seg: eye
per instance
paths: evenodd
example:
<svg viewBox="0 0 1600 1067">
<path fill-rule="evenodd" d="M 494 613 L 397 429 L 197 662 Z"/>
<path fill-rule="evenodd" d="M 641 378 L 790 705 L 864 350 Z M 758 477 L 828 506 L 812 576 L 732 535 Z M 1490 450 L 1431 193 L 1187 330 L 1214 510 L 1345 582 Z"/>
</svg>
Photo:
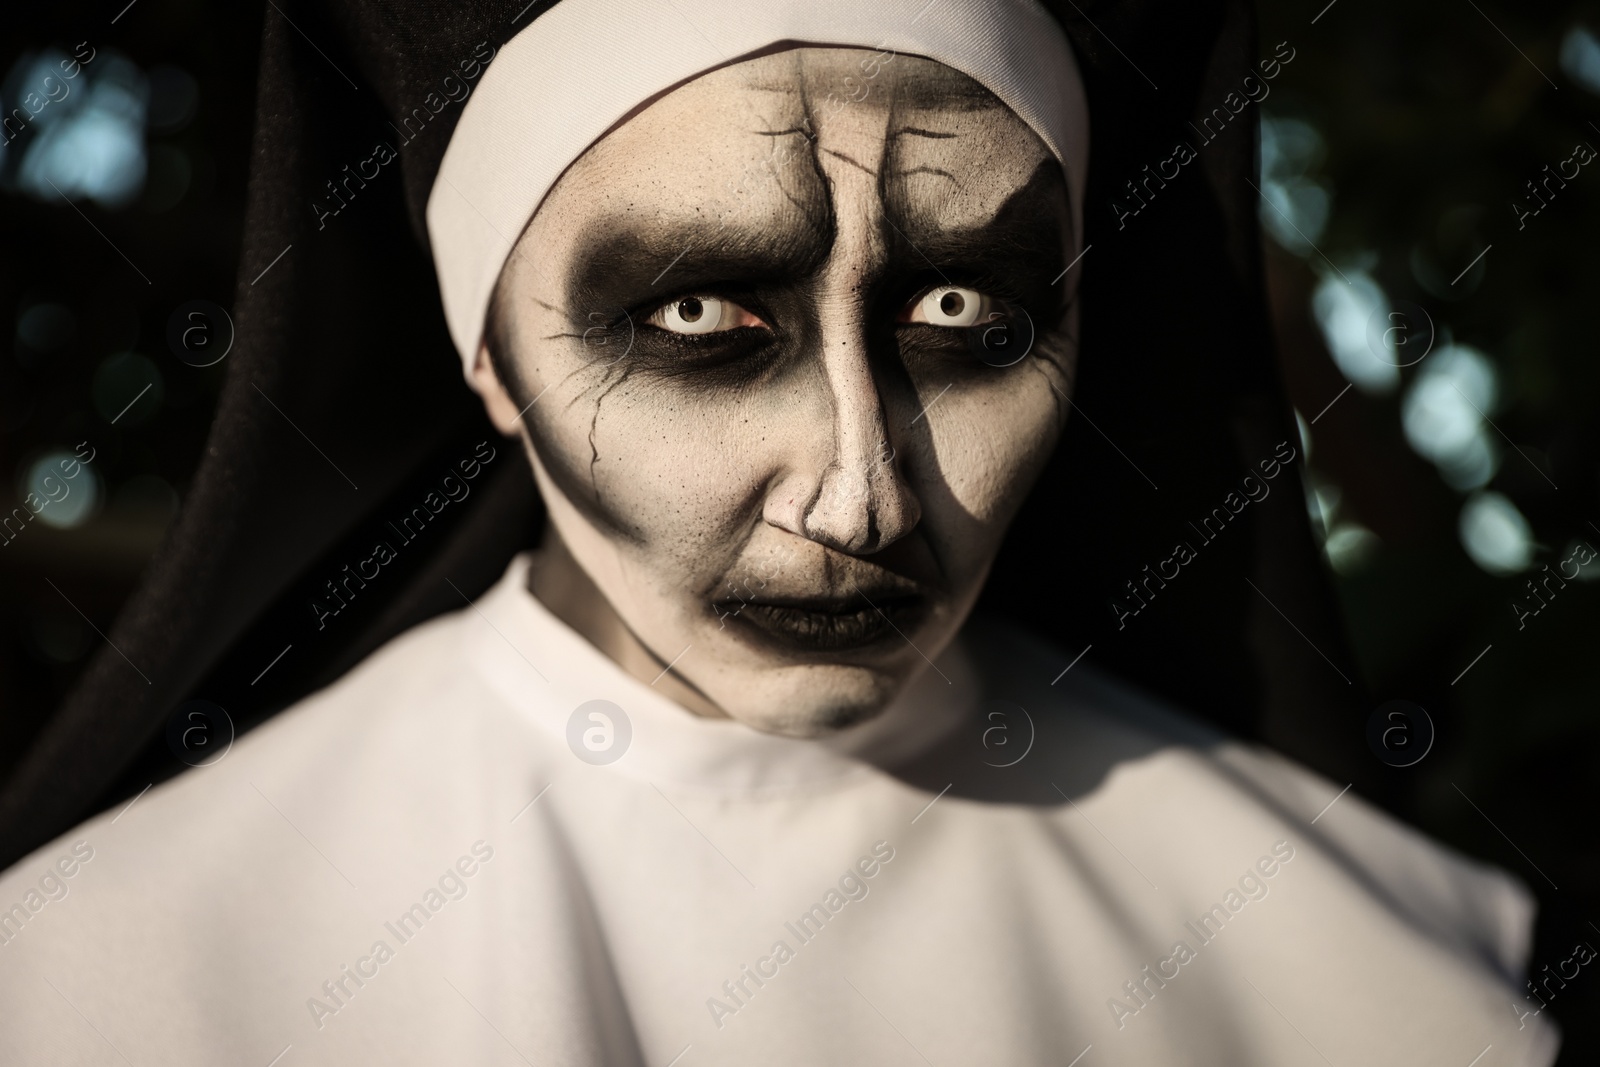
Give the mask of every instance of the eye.
<svg viewBox="0 0 1600 1067">
<path fill-rule="evenodd" d="M 982 321 L 987 321 L 1000 307 L 999 301 L 970 288 L 946 285 L 934 288 L 909 304 L 900 317 L 901 322 L 924 323 L 936 326 L 956 328 L 968 327 Z"/>
<path fill-rule="evenodd" d="M 761 319 L 741 306 L 729 300 L 707 295 L 692 295 L 673 300 L 661 306 L 649 316 L 647 323 L 668 332 L 683 335 L 695 335 L 732 330 L 741 327 L 766 325 Z"/>
</svg>

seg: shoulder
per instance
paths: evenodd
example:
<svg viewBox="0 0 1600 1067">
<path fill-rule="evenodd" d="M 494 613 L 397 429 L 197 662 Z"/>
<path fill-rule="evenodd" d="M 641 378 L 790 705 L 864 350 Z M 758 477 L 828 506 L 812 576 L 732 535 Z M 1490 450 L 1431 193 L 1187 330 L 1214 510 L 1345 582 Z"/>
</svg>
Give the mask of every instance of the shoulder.
<svg viewBox="0 0 1600 1067">
<path fill-rule="evenodd" d="M 83 897 L 67 906 L 81 919 L 92 910 L 108 915 L 148 905 L 153 885 L 163 885 L 159 914 L 222 915 L 231 904 L 251 908 L 273 897 L 290 913 L 304 896 L 305 879 L 349 882 L 365 863 L 380 863 L 383 846 L 401 832 L 425 841 L 432 826 L 455 825 L 466 810 L 494 804 L 503 781 L 519 779 L 548 757 L 550 744 L 481 677 L 465 653 L 479 623 L 470 609 L 429 621 L 393 639 L 340 678 L 236 739 L 222 760 L 187 770 L 115 808 L 98 814 L 0 874 L 0 909 L 28 899 L 46 879 L 73 879 L 64 888 Z M 28 942 L 33 929 L 48 926 L 50 908 L 37 907 L 0 934 L 0 945 Z M 63 927 L 51 935 L 75 936 Z"/>
<path fill-rule="evenodd" d="M 1464 856 L 1393 817 L 1347 788 L 1264 746 L 1239 740 L 1082 661 L 1063 673 L 1072 656 L 1007 625 L 986 620 L 962 634 L 987 691 L 1026 707 L 1037 729 L 1040 769 L 1049 768 L 1053 789 L 1087 807 L 1140 812 L 1147 825 L 1157 821 L 1225 849 L 1234 837 L 1241 849 L 1263 847 L 1269 842 L 1249 837 L 1272 832 L 1313 855 L 1372 905 L 1457 955 L 1476 960 L 1509 983 L 1520 986 L 1531 948 L 1535 900 L 1521 881 L 1501 869 Z M 1151 839 L 1168 835 L 1152 828 Z"/>
<path fill-rule="evenodd" d="M 1467 856 L 1395 818 L 1341 784 L 1329 780 L 1264 747 L 1234 742 L 1216 747 L 1208 755 L 1214 766 L 1256 797 L 1261 805 L 1277 808 L 1306 823 L 1302 833 L 1315 847 L 1410 925 L 1462 955 L 1477 959 L 1513 986 L 1520 986 L 1529 961 L 1537 902 L 1523 881 L 1502 869 Z"/>
<path fill-rule="evenodd" d="M 324 960 L 331 946 L 371 944 L 372 899 L 384 900 L 395 886 L 427 885 L 525 802 L 529 781 L 544 780 L 557 758 L 548 737 L 483 680 L 467 653 L 484 625 L 471 609 L 428 622 L 392 640 L 341 678 L 236 740 L 224 759 L 195 768 L 87 821 L 0 874 L 0 998 L 28 1023 L 0 1029 L 0 1062 L 57 1062 L 54 1043 L 73 1030 L 71 1010 L 44 982 L 48 978 L 76 1002 L 98 1008 L 127 1039 L 217 1049 L 245 1038 L 217 1032 L 215 1020 L 237 1016 L 240 1003 L 253 1005 L 250 1025 L 302 1026 L 312 961 Z M 88 970 L 72 968 L 71 960 L 94 961 Z"/>
</svg>

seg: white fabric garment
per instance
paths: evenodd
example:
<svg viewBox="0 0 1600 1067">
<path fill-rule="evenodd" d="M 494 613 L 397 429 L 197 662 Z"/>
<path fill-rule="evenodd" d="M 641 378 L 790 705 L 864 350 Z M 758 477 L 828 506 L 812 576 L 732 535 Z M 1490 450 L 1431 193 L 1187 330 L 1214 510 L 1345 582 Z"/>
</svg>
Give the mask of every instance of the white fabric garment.
<svg viewBox="0 0 1600 1067">
<path fill-rule="evenodd" d="M 975 624 L 883 717 L 825 744 L 766 736 L 733 722 L 698 719 L 623 672 L 529 596 L 521 558 L 477 605 L 401 635 L 335 684 L 240 739 L 221 762 L 190 771 L 42 848 L 0 877 L 0 907 L 22 906 L 0 945 L 0 1064 L 351 1065 L 1053 1064 L 1190 1065 L 1437 1065 L 1495 1067 L 1546 1067 L 1555 1055 L 1554 1027 L 1513 1010 L 1529 948 L 1531 898 L 1510 876 L 1448 852 L 1346 793 L 1274 754 L 1222 739 L 1079 665 L 1051 686 L 1067 658 L 1007 630 Z M 574 709 L 599 698 L 623 708 L 632 741 L 609 766 L 579 760 L 567 737 Z M 1147 1003 L 1123 984 L 1143 981 Z"/>
<path fill-rule="evenodd" d="M 1078 234 L 1087 172 L 1089 133 L 1087 104 L 1076 62 L 1060 25 L 1034 0 L 998 0 L 956 5 L 919 0 L 815 0 L 753 3 L 737 0 L 562 0 L 502 46 L 464 107 L 430 192 L 425 216 L 447 324 L 470 379 L 492 292 L 515 241 L 560 176 L 587 148 L 642 104 L 707 71 L 783 43 L 857 47 L 927 57 L 959 70 L 986 87 L 1030 125 L 1061 162 L 1067 178 Z"/>
</svg>

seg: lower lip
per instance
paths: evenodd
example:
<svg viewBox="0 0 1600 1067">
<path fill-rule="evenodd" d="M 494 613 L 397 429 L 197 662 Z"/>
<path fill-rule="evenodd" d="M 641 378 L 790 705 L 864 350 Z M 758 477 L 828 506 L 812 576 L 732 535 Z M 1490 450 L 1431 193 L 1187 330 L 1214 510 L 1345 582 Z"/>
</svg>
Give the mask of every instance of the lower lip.
<svg viewBox="0 0 1600 1067">
<path fill-rule="evenodd" d="M 813 610 L 795 606 L 748 602 L 717 605 L 724 618 L 733 618 L 763 636 L 787 648 L 815 652 L 829 652 L 864 649 L 901 637 L 901 631 L 914 627 L 925 613 L 925 603 L 919 598 L 885 602 L 877 607 L 865 605 L 859 610 L 847 611 Z"/>
</svg>

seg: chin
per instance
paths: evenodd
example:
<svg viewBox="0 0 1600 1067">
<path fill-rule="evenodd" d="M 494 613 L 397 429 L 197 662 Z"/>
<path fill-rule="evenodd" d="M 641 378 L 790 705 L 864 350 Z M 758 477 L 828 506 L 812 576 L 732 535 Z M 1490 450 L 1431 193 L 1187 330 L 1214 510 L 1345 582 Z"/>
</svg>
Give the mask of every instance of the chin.
<svg viewBox="0 0 1600 1067">
<path fill-rule="evenodd" d="M 763 732 L 799 739 L 820 739 L 879 716 L 905 685 L 905 677 L 865 667 L 844 665 L 810 665 L 798 667 L 790 666 L 760 670 L 758 677 L 731 677 L 726 680 L 738 698 L 718 702 L 731 719 Z"/>
</svg>

